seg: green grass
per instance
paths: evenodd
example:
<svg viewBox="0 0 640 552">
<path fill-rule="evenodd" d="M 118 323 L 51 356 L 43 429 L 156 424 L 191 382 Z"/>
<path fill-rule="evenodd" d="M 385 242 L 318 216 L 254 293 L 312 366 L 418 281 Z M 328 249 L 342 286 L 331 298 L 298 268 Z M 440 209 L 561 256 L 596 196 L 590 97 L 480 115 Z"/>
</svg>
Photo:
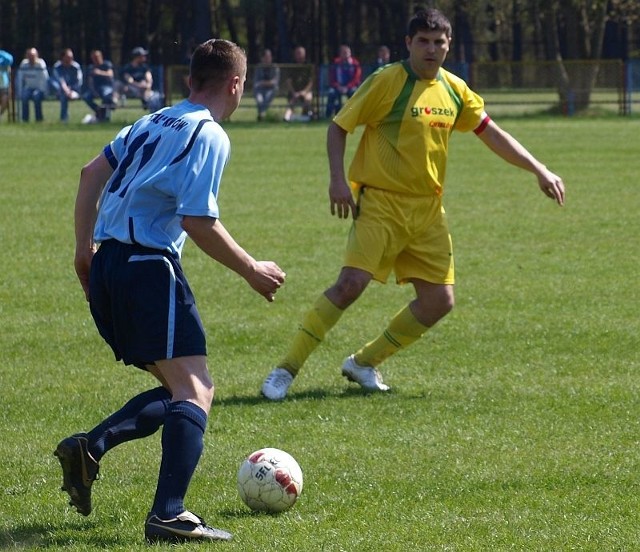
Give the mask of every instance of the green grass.
<svg viewBox="0 0 640 552">
<path fill-rule="evenodd" d="M 639 543 L 640 427 L 637 272 L 640 227 L 637 184 L 639 119 L 504 119 L 501 123 L 566 180 L 568 205 L 561 210 L 539 192 L 533 177 L 497 160 L 474 136 L 454 136 L 445 199 L 456 251 L 457 305 L 449 317 L 412 347 L 382 365 L 392 393 L 366 396 L 339 377 L 342 358 L 381 331 L 390 317 L 412 296 L 410 288 L 373 284 L 318 349 L 294 383 L 289 401 L 267 404 L 257 396 L 262 379 L 284 351 L 302 312 L 336 277 L 349 224 L 329 216 L 324 125 L 227 124 L 233 150 L 220 195 L 223 223 L 255 257 L 276 260 L 289 275 L 274 304 L 265 303 L 238 277 L 211 262 L 190 243 L 183 258 L 210 338 L 210 366 L 216 382 L 216 401 L 206 434 L 205 450 L 186 502 L 212 524 L 234 532 L 235 541 L 218 546 L 230 551 L 368 550 L 635 550 Z M 73 204 L 80 167 L 114 135 L 118 125 L 58 125 L 53 116 L 42 125 L 1 125 L 0 211 L 3 263 L 0 293 L 3 422 L 0 443 L 0 548 L 24 550 L 145 550 L 141 529 L 154 492 L 160 452 L 159 435 L 114 449 L 102 461 L 102 479 L 94 485 L 94 513 L 86 519 L 67 508 L 53 447 L 68 433 L 88 429 L 151 382 L 146 374 L 117 364 L 95 330 L 73 270 Z M 297 458 L 305 474 L 304 494 L 293 509 L 279 516 L 254 515 L 239 502 L 234 477 L 242 458 L 263 445 L 284 448 Z"/>
</svg>

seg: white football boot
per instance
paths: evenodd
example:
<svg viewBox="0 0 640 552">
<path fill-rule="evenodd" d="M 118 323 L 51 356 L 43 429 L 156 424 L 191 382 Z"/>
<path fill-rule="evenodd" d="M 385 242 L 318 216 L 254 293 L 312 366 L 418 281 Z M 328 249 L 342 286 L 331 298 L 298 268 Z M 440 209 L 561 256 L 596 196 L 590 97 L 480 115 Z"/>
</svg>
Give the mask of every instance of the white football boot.
<svg viewBox="0 0 640 552">
<path fill-rule="evenodd" d="M 379 371 L 373 367 L 369 366 L 360 366 L 355 360 L 354 355 L 350 355 L 344 362 L 342 366 L 342 375 L 349 380 L 358 384 L 364 389 L 372 391 L 387 391 L 391 388 L 384 383 L 381 375 Z"/>
<path fill-rule="evenodd" d="M 288 390 L 293 381 L 294 377 L 289 371 L 283 368 L 275 367 L 264 380 L 261 390 L 262 395 L 266 398 L 273 401 L 282 400 L 285 398 Z"/>
</svg>

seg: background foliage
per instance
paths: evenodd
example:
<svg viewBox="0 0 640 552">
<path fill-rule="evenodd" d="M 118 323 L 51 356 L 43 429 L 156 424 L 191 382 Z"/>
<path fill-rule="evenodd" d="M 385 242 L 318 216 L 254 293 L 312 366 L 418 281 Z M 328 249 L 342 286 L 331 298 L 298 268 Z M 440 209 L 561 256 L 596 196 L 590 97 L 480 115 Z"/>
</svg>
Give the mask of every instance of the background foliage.
<svg viewBox="0 0 640 552">
<path fill-rule="evenodd" d="M 56 60 L 62 48 L 71 47 L 81 61 L 87 61 L 90 49 L 101 48 L 115 64 L 125 63 L 132 47 L 141 45 L 150 48 L 152 63 L 174 64 L 186 61 L 193 45 L 213 36 L 232 39 L 247 49 L 250 62 L 257 62 L 261 48 L 269 47 L 276 53 L 275 60 L 282 63 L 291 61 L 291 47 L 296 44 L 306 45 L 311 60 L 317 64 L 330 62 L 340 43 L 350 43 L 355 55 L 365 62 L 374 60 L 377 45 L 384 43 L 391 47 L 394 60 L 405 55 L 403 39 L 407 20 L 417 6 L 435 5 L 444 11 L 453 22 L 455 39 L 452 61 L 512 61 L 566 58 L 570 59 L 627 58 L 640 52 L 639 3 L 635 0 L 443 0 L 439 2 L 402 0 L 16 0 L 0 0 L 0 45 L 19 59 L 27 47 L 36 46 L 49 64 Z"/>
</svg>

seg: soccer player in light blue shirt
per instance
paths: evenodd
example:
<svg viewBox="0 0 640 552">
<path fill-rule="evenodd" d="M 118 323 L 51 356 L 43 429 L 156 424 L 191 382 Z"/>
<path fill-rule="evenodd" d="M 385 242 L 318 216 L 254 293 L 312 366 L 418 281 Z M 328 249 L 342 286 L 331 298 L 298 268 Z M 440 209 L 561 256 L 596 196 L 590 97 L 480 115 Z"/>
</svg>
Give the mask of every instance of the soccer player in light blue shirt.
<svg viewBox="0 0 640 552">
<path fill-rule="evenodd" d="M 271 302 L 286 275 L 273 261 L 256 261 L 236 242 L 220 222 L 217 193 L 230 150 L 229 138 L 217 121 L 227 118 L 239 105 L 246 77 L 246 55 L 242 49 L 227 40 L 213 39 L 201 44 L 193 53 L 190 71 L 190 94 L 188 100 L 145 116 L 122 130 L 104 151 L 83 168 L 75 208 L 76 253 L 75 267 L 98 330 L 113 350 L 117 359 L 152 373 L 161 385 L 136 396 L 89 432 L 75 434 L 60 441 L 55 451 L 63 471 L 63 488 L 81 515 L 91 514 L 91 487 L 98 474 L 99 462 L 107 451 L 124 442 L 148 436 L 163 426 L 161 466 L 154 501 L 145 523 L 145 536 L 148 541 L 230 540 L 231 534 L 208 526 L 202 518 L 186 510 L 183 499 L 203 449 L 203 437 L 215 389 L 207 367 L 205 334 L 191 290 L 182 270 L 180 257 L 187 235 L 209 256 L 241 275 L 252 288 Z"/>
<path fill-rule="evenodd" d="M 141 119 L 132 126 L 124 128 L 103 152 L 114 171 L 102 194 L 94 238 L 99 243 L 109 239 L 131 244 L 136 243 L 152 248 L 166 250 L 179 256 L 186 237 L 182 224 L 182 216 L 218 218 L 219 213 L 216 199 L 223 171 L 230 154 L 229 138 L 204 106 L 194 104 L 188 99 L 174 107 L 166 108 Z"/>
</svg>

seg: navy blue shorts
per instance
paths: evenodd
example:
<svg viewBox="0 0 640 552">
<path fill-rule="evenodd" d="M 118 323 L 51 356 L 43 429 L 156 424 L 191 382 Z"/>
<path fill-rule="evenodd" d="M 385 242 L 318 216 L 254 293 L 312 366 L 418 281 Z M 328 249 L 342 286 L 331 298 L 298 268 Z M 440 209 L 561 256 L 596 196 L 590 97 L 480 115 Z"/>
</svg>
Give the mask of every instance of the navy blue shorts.
<svg viewBox="0 0 640 552">
<path fill-rule="evenodd" d="M 192 292 L 184 275 L 179 259 L 167 252 L 136 245 L 124 244 L 115 240 L 109 240 L 102 243 L 92 261 L 90 276 L 90 309 L 99 332 L 113 350 L 117 360 L 142 368 L 158 360 L 197 355 L 206 355 L 206 341 L 203 327 Z"/>
</svg>

